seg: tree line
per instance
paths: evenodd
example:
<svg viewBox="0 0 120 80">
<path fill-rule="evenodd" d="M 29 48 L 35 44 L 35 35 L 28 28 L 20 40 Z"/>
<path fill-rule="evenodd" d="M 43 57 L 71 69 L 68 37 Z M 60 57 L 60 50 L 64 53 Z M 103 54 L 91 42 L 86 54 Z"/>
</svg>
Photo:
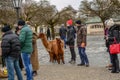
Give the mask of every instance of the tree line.
<svg viewBox="0 0 120 80">
<path fill-rule="evenodd" d="M 118 16 L 120 13 L 120 4 L 119 0 L 91 0 L 93 1 L 84 0 L 79 3 L 80 5 L 78 10 L 76 10 L 70 5 L 64 8 L 60 11 L 58 11 L 55 5 L 51 5 L 49 1 L 45 0 L 41 0 L 38 2 L 33 1 L 35 0 L 26 0 L 26 2 L 22 4 L 22 6 L 20 10 L 20 18 L 26 20 L 24 21 L 29 21 L 31 25 L 35 27 L 35 31 L 37 31 L 37 27 L 43 25 L 51 27 L 52 35 L 53 39 L 55 37 L 55 33 L 54 28 L 56 25 L 65 24 L 66 20 L 71 19 L 76 20 L 81 19 L 84 23 L 87 19 L 89 15 L 89 17 L 98 16 L 100 18 L 104 26 L 104 21 L 109 18 Z M 13 7 L 12 0 L 1 0 L 0 3 L 0 24 L 4 24 L 9 23 L 11 25 L 15 24 L 17 21 L 15 9 Z M 78 13 L 79 11 L 79 15 Z"/>
</svg>

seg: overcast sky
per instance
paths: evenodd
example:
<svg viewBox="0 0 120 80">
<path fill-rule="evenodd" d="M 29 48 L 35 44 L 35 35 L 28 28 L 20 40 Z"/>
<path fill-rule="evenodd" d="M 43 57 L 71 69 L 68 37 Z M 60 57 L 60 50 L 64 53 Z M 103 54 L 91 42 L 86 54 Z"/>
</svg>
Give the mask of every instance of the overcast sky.
<svg viewBox="0 0 120 80">
<path fill-rule="evenodd" d="M 60 10 L 65 7 L 69 5 L 72 5 L 73 8 L 78 9 L 81 1 L 83 0 L 49 0 L 47 1 L 51 1 L 49 2 L 53 5 L 56 5 L 57 9 Z M 38 1 L 40 0 L 36 0 L 34 1 Z"/>
</svg>

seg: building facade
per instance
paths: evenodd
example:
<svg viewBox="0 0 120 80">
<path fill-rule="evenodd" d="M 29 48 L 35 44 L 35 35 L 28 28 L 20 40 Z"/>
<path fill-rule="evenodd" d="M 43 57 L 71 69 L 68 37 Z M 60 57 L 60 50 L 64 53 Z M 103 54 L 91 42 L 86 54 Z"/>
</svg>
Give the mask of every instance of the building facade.
<svg viewBox="0 0 120 80">
<path fill-rule="evenodd" d="M 85 26 L 87 26 L 87 34 L 89 35 L 93 35 L 96 34 L 94 35 L 99 34 L 104 34 L 104 28 L 103 23 L 98 23 L 100 22 L 96 23 L 89 23 Z M 116 21 L 115 24 L 120 24 L 120 21 Z"/>
</svg>

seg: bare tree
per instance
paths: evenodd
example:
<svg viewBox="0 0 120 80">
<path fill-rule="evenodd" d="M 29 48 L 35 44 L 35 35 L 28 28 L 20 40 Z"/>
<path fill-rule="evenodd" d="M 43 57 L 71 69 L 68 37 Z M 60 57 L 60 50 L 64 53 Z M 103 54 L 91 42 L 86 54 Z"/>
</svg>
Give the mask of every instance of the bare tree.
<svg viewBox="0 0 120 80">
<path fill-rule="evenodd" d="M 56 8 L 56 6 L 50 4 L 49 1 L 43 0 L 41 0 L 41 1 L 37 3 L 35 2 L 34 1 L 28 4 L 25 3 L 23 6 L 23 13 L 22 18 L 25 20 L 30 22 L 32 26 L 36 27 L 35 28 L 35 31 L 37 31 L 37 27 L 42 25 L 49 26 L 51 29 L 52 33 L 52 37 L 54 40 L 55 36 L 55 32 L 54 29 L 57 24 L 60 24 L 66 22 L 66 20 L 71 19 L 71 18 L 74 19 L 76 11 L 77 10 L 75 10 L 70 6 L 67 7 L 60 11 L 59 12 Z"/>
<path fill-rule="evenodd" d="M 101 20 L 104 26 L 105 29 L 105 23 L 104 25 L 105 20 L 111 18 L 109 17 L 113 17 L 111 16 L 116 13 L 116 12 L 115 8 L 116 9 L 113 5 L 113 1 L 112 3 L 111 0 L 95 0 L 88 2 L 90 1 L 85 0 L 81 2 L 80 8 L 80 12 L 82 12 L 84 14 L 89 14 L 91 16 L 98 16 Z"/>
<path fill-rule="evenodd" d="M 13 25 L 15 23 L 16 19 L 15 13 L 13 7 L 12 2 L 9 0 L 1 0 L 0 3 L 0 24 L 8 24 Z"/>
<path fill-rule="evenodd" d="M 44 11 L 45 15 L 44 13 L 43 18 L 46 24 L 50 25 L 50 27 L 52 32 L 52 36 L 53 40 L 55 37 L 55 33 L 54 28 L 57 24 L 61 24 L 64 23 L 69 19 L 75 19 L 76 10 L 75 10 L 70 6 L 64 8 L 63 10 L 59 11 L 58 11 L 54 5 L 48 5 L 50 6 L 46 6 L 43 11 Z"/>
<path fill-rule="evenodd" d="M 111 0 L 112 3 L 113 1 L 114 11 L 117 12 L 115 13 L 119 15 L 120 13 L 120 0 Z"/>
<path fill-rule="evenodd" d="M 63 24 L 64 23 L 65 24 L 67 20 L 71 19 L 75 20 L 76 15 L 77 11 L 70 5 L 68 5 L 68 6 L 62 9 L 59 13 L 60 13 L 60 17 L 59 24 Z"/>
</svg>

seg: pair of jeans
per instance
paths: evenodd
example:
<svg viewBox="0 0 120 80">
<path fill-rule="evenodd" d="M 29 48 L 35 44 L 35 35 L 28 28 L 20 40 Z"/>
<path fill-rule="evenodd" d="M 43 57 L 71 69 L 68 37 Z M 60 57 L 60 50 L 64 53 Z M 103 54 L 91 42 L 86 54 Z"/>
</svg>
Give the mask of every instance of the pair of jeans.
<svg viewBox="0 0 120 80">
<path fill-rule="evenodd" d="M 17 76 L 18 80 L 23 80 L 23 79 L 20 67 L 19 66 L 19 59 L 14 58 L 9 56 L 10 57 L 6 57 L 5 59 L 8 72 L 8 80 L 14 80 L 14 74 L 15 76 L 14 72 L 14 68 L 15 69 Z"/>
<path fill-rule="evenodd" d="M 72 46 L 69 46 L 71 54 L 71 60 L 77 61 L 76 60 L 76 56 L 74 48 L 74 46 L 70 47 Z"/>
<path fill-rule="evenodd" d="M 26 52 L 22 53 L 22 58 L 24 67 L 26 72 L 27 78 L 27 80 L 33 80 L 32 69 L 32 65 L 30 61 L 30 55 L 31 57 L 30 53 L 24 53 Z"/>
<path fill-rule="evenodd" d="M 81 61 L 81 64 L 89 64 L 88 58 L 85 51 L 86 49 L 82 47 L 78 47 L 80 57 Z"/>
</svg>

